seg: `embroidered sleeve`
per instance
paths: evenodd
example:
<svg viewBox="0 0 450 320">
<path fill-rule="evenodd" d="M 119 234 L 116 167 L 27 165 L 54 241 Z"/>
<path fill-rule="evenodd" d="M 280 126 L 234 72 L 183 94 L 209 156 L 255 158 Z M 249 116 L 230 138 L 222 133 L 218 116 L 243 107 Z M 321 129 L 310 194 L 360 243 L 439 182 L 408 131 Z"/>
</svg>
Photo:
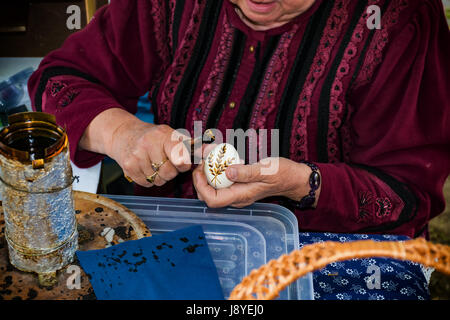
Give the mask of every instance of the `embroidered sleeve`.
<svg viewBox="0 0 450 320">
<path fill-rule="evenodd" d="M 450 93 L 448 89 L 450 64 L 450 34 L 440 2 L 428 0 L 416 5 L 414 10 L 409 9 L 395 17 L 400 23 L 389 35 L 389 42 L 384 45 L 382 59 L 371 77 L 369 85 L 360 87 L 349 95 L 348 100 L 351 123 L 351 136 L 353 141 L 348 163 L 318 163 L 322 176 L 322 187 L 317 209 L 299 214 L 300 225 L 307 229 L 325 230 L 340 232 L 359 232 L 404 234 L 413 237 L 423 235 L 429 220 L 443 211 L 445 204 L 443 197 L 443 185 L 450 172 L 450 128 L 447 120 L 450 113 Z"/>
<path fill-rule="evenodd" d="M 54 76 L 48 80 L 42 95 L 42 111 L 49 113 L 54 114 L 58 123 L 66 130 L 69 140 L 69 147 L 71 159 L 77 166 L 82 168 L 93 166 L 105 157 L 102 155 L 84 150 L 78 149 L 77 143 L 81 138 L 85 129 L 96 115 L 110 108 L 120 108 L 127 110 L 112 96 L 110 92 L 100 85 L 89 81 L 79 77 L 68 75 Z"/>
<path fill-rule="evenodd" d="M 318 164 L 322 177 L 322 190 L 316 211 L 331 210 L 328 224 L 333 228 L 352 228 L 344 232 L 379 233 L 389 233 L 413 219 L 417 210 L 418 200 L 414 193 L 409 189 L 407 185 L 379 170 L 371 167 L 342 164 Z M 343 223 L 339 226 L 334 224 L 339 221 Z M 344 230 L 336 229 L 336 233 Z M 344 192 L 350 188 L 351 192 Z M 333 203 L 334 207 L 330 208 Z"/>
<path fill-rule="evenodd" d="M 34 110 L 47 112 L 55 114 L 57 121 L 66 127 L 68 132 L 72 160 L 80 167 L 90 166 L 101 160 L 102 156 L 77 149 L 78 142 L 91 120 L 100 113 L 109 108 L 122 108 L 132 113 L 136 112 L 137 99 L 148 91 L 157 80 L 163 66 L 165 53 L 168 49 L 162 45 L 166 38 L 161 30 L 162 18 L 156 19 L 156 10 L 164 10 L 160 5 L 166 1 L 154 0 L 139 1 L 135 0 L 115 0 L 97 11 L 92 21 L 82 30 L 75 33 L 66 40 L 62 47 L 52 52 L 45 57 L 36 72 L 31 76 L 28 86 Z"/>
</svg>

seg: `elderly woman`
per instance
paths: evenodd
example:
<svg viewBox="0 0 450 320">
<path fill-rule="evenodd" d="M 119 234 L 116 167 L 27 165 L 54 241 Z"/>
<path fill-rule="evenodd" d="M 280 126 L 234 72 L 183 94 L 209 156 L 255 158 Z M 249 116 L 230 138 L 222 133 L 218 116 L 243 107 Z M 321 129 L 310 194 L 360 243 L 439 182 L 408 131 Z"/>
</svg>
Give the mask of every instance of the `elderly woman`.
<svg viewBox="0 0 450 320">
<path fill-rule="evenodd" d="M 136 194 L 199 198 L 212 207 L 248 205 L 256 201 L 272 201 L 288 207 L 298 216 L 300 230 L 342 233 L 398 234 L 411 237 L 426 236 L 428 221 L 443 211 L 445 203 L 442 194 L 443 184 L 450 171 L 450 59 L 450 37 L 440 0 L 369 0 L 365 1 L 287 0 L 143 0 L 137 1 L 113 0 L 110 5 L 100 9 L 87 27 L 69 38 L 62 47 L 47 56 L 29 81 L 29 89 L 35 109 L 55 114 L 58 123 L 67 128 L 73 162 L 81 167 L 89 167 L 99 162 L 106 155 L 114 159 L 137 185 Z M 202 124 L 203 130 L 214 127 L 226 136 L 226 129 L 279 129 L 279 167 L 276 174 L 262 175 L 262 162 L 228 167 L 226 174 L 235 184 L 229 188 L 217 191 L 207 184 L 201 165 L 194 170 L 189 158 L 173 151 L 179 142 L 173 139 L 173 130 L 183 128 L 194 135 L 194 122 Z M 135 116 L 137 98 L 151 91 L 155 124 L 144 123 Z"/>
</svg>

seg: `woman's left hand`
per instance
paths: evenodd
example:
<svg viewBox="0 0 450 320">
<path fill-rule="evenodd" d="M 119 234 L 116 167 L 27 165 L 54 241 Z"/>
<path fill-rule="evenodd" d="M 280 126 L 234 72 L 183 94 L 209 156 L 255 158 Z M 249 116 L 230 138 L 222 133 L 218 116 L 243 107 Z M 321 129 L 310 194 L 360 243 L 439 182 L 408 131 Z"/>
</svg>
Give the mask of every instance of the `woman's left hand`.
<svg viewBox="0 0 450 320">
<path fill-rule="evenodd" d="M 259 200 L 273 196 L 283 196 L 298 201 L 310 191 L 309 178 L 311 170 L 307 165 L 284 158 L 267 158 L 255 164 L 249 165 L 233 165 L 227 168 L 226 173 L 228 179 L 235 182 L 231 187 L 217 190 L 208 184 L 203 170 L 204 162 L 198 166 L 193 173 L 193 180 L 197 193 L 199 199 L 206 202 L 208 206 L 213 208 L 229 206 L 240 208 L 250 205 Z M 320 189 L 316 191 L 316 203 L 320 193 Z"/>
</svg>

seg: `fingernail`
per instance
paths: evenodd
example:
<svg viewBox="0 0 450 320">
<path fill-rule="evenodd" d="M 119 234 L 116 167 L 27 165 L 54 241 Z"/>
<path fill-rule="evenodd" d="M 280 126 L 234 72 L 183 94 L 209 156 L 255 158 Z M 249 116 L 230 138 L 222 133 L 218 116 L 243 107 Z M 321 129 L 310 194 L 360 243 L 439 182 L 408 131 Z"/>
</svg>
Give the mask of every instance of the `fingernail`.
<svg viewBox="0 0 450 320">
<path fill-rule="evenodd" d="M 230 180 L 235 180 L 237 177 L 237 170 L 234 168 L 228 168 L 228 174 L 227 174 Z"/>
</svg>

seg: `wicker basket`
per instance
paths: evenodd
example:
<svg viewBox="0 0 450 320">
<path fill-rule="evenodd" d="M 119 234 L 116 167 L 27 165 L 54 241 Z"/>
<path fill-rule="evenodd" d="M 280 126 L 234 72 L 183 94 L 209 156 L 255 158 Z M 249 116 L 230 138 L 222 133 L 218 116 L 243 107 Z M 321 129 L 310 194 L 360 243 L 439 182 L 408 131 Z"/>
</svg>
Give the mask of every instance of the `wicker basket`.
<svg viewBox="0 0 450 320">
<path fill-rule="evenodd" d="M 320 269 L 333 262 L 347 260 L 355 258 L 386 257 L 401 260 L 408 260 L 419 263 L 425 266 L 432 267 L 441 272 L 450 275 L 450 246 L 434 244 L 421 239 L 404 241 L 394 241 L 376 242 L 371 240 L 357 241 L 344 243 L 336 242 L 326 242 L 307 245 L 303 247 L 268 263 L 253 271 L 234 288 L 230 296 L 229 300 L 270 300 L 278 297 L 279 293 L 290 284 L 308 273 Z"/>
</svg>

